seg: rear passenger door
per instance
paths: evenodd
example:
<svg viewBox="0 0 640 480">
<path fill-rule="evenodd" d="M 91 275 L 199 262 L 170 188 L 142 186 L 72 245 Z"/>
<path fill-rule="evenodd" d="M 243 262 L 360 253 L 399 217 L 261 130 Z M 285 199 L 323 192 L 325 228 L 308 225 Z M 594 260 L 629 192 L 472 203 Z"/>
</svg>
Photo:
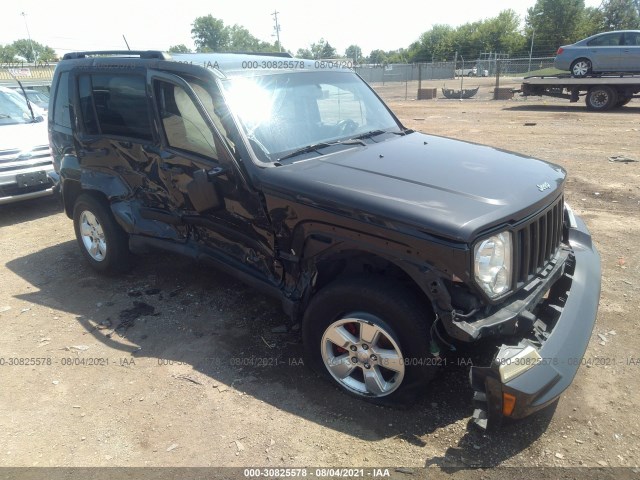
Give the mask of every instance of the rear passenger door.
<svg viewBox="0 0 640 480">
<path fill-rule="evenodd" d="M 168 208 L 170 202 L 153 157 L 148 154 L 158 142 L 152 123 L 152 106 L 147 89 L 145 70 L 117 73 L 111 69 L 107 71 L 96 68 L 95 70 L 81 69 L 74 71 L 72 81 L 76 92 L 74 113 L 78 123 L 77 134 L 77 155 L 82 166 L 85 184 L 95 182 L 104 193 L 116 200 L 137 200 L 144 206 Z M 109 177 L 117 177 L 121 182 L 108 183 Z M 128 191 L 124 192 L 115 185 L 126 184 Z"/>
</svg>

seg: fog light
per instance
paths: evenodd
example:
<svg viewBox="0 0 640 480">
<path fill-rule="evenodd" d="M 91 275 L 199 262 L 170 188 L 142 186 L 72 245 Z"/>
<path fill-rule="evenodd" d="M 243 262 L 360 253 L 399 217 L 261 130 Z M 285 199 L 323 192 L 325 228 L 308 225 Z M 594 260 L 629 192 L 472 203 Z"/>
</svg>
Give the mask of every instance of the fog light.
<svg viewBox="0 0 640 480">
<path fill-rule="evenodd" d="M 523 347 L 502 346 L 496 358 L 499 368 L 499 372 L 502 383 L 506 383 L 515 378 L 536 365 L 542 360 L 538 352 L 533 346 L 528 345 Z"/>
<path fill-rule="evenodd" d="M 516 400 L 515 396 L 507 393 L 503 393 L 503 407 L 502 411 L 504 416 L 511 416 L 515 407 Z"/>
</svg>

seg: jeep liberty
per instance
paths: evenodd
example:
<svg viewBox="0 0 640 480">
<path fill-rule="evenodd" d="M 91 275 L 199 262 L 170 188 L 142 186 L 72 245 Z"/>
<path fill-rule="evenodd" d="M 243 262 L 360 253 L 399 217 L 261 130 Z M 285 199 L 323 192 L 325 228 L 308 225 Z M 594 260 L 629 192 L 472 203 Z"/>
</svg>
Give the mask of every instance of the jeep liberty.
<svg viewBox="0 0 640 480">
<path fill-rule="evenodd" d="M 380 404 L 402 403 L 426 394 L 444 353 L 457 346 L 494 345 L 487 365 L 472 365 L 469 376 L 474 393 L 474 422 L 483 428 L 528 415 L 554 402 L 573 380 L 589 341 L 597 315 L 601 278 L 599 257 L 584 222 L 571 211 L 564 198 L 566 172 L 557 165 L 492 148 L 421 133 L 405 128 L 378 96 L 355 72 L 338 64 L 278 56 L 216 53 L 173 55 L 155 51 L 67 53 L 55 69 L 48 129 L 59 183 L 57 187 L 86 261 L 99 272 L 117 272 L 129 268 L 131 252 L 160 248 L 206 262 L 279 299 L 293 323 L 300 323 L 306 356 L 312 367 L 347 393 Z"/>
</svg>

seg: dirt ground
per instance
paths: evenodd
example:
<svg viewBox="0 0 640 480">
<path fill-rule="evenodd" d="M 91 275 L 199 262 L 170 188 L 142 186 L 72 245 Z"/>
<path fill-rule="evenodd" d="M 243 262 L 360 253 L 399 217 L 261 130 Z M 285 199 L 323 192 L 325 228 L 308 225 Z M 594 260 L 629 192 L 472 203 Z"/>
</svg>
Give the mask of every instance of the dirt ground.
<svg viewBox="0 0 640 480">
<path fill-rule="evenodd" d="M 299 332 L 278 333 L 287 321 L 278 304 L 219 272 L 167 254 L 140 257 L 130 274 L 117 277 L 98 276 L 82 261 L 70 221 L 51 197 L 0 207 L 0 466 L 163 466 L 436 467 L 437 471 L 466 466 L 569 467 L 636 467 L 640 464 L 640 382 L 639 321 L 640 259 L 640 162 L 611 162 L 608 157 L 620 155 L 640 160 L 640 99 L 609 113 L 589 113 L 582 103 L 537 98 L 490 101 L 491 79 L 465 79 L 465 86 L 483 85 L 476 99 L 414 101 L 416 86 L 400 84 L 375 86 L 406 126 L 422 131 L 495 146 L 558 163 L 569 171 L 565 198 L 586 221 L 602 257 L 603 275 L 599 314 L 583 367 L 556 407 L 492 433 L 484 433 L 470 424 L 472 395 L 465 367 L 448 367 L 413 408 L 399 411 L 375 407 L 344 395 L 303 366 Z"/>
</svg>

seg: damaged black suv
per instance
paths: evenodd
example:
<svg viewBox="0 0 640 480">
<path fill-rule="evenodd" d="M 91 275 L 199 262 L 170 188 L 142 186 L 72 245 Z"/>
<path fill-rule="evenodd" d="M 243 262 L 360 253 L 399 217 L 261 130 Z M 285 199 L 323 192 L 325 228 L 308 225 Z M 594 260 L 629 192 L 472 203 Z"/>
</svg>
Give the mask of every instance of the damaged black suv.
<svg viewBox="0 0 640 480">
<path fill-rule="evenodd" d="M 370 87 L 352 71 L 336 64 L 276 56 L 225 54 L 170 55 L 154 52 L 70 52 L 57 66 L 52 87 L 53 97 L 49 123 L 50 140 L 60 181 L 57 187 L 85 258 L 99 272 L 119 271 L 128 268 L 131 251 L 159 248 L 205 261 L 280 299 L 287 314 L 301 325 L 307 359 L 314 369 L 351 394 L 387 405 L 427 393 L 426 384 L 434 376 L 444 350 L 457 346 L 491 342 L 495 350 L 488 364 L 471 366 L 475 422 L 483 428 L 507 418 L 521 418 L 553 402 L 572 382 L 590 338 L 596 317 L 600 288 L 600 260 L 585 226 L 564 201 L 565 171 L 559 166 L 483 146 L 423 134 L 405 128 Z"/>
</svg>

